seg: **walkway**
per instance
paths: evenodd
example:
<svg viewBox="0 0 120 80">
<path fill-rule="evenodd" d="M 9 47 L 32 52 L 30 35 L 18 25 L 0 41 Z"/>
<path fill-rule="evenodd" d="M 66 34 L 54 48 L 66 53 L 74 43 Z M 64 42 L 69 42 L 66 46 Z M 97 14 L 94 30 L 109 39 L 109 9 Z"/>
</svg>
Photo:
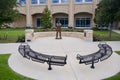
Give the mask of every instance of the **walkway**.
<svg viewBox="0 0 120 80">
<path fill-rule="evenodd" d="M 67 63 L 68 64 L 62 67 L 60 66 L 52 66 L 53 70 L 49 71 L 47 70 L 48 66 L 45 62 L 45 64 L 34 62 L 30 60 L 24 58 L 18 53 L 17 49 L 19 45 L 19 44 L 14 43 L 12 44 L 0 44 L 0 53 L 12 53 L 12 54 L 9 59 L 9 66 L 16 72 L 28 77 L 30 77 L 34 79 L 43 80 L 98 80 L 106 78 L 111 76 L 114 75 L 120 71 L 120 56 L 119 56 L 115 53 L 113 53 L 111 57 L 106 60 L 95 64 L 95 69 L 91 69 L 90 66 L 92 65 L 78 64 L 78 62 L 80 61 L 76 60 L 76 56 L 78 53 L 82 55 L 84 55 L 92 53 L 97 51 L 98 49 L 97 44 L 98 46 L 98 42 L 86 42 L 82 40 L 77 38 L 63 37 L 63 39 L 61 40 L 57 40 L 53 37 L 46 37 L 44 38 L 40 38 L 30 43 L 29 44 L 34 51 L 40 52 L 44 54 L 54 55 L 63 56 L 68 55 Z M 111 42 L 107 42 L 113 49 L 114 51 L 119 50 L 120 50 L 120 41 L 115 42 L 109 41 Z"/>
<path fill-rule="evenodd" d="M 120 34 L 120 30 L 112 30 L 115 32 L 119 34 Z"/>
</svg>

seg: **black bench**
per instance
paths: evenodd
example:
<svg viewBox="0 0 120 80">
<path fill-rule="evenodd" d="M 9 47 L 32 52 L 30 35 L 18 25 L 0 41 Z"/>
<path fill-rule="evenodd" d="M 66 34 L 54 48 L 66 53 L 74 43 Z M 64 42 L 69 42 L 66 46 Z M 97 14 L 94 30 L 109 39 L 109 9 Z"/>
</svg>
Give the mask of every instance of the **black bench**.
<svg viewBox="0 0 120 80">
<path fill-rule="evenodd" d="M 60 56 L 48 55 L 36 52 L 32 50 L 28 44 L 21 44 L 18 49 L 18 50 L 23 57 L 28 59 L 32 59 L 30 60 L 42 63 L 45 63 L 46 62 L 49 66 L 48 70 L 52 70 L 51 65 L 63 66 L 68 63 L 66 63 L 67 55 L 64 57 L 65 56 Z"/>
<path fill-rule="evenodd" d="M 96 52 L 92 54 L 82 56 L 78 54 L 77 55 L 77 60 L 79 60 L 79 64 L 85 63 L 86 65 L 91 64 L 92 64 L 91 67 L 92 68 L 94 69 L 95 67 L 94 68 L 94 63 L 99 63 L 97 62 L 105 60 L 111 56 L 113 52 L 111 47 L 107 44 L 106 43 L 104 44 L 100 44 L 102 43 L 98 44 L 99 50 Z"/>
</svg>

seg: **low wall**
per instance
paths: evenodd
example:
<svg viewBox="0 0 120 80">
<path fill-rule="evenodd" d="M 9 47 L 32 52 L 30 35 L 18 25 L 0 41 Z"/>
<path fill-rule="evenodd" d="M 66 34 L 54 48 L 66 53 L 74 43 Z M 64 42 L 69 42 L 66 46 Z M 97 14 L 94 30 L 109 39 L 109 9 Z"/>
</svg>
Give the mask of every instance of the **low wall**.
<svg viewBox="0 0 120 80">
<path fill-rule="evenodd" d="M 84 33 L 80 32 L 62 32 L 62 34 L 61 32 L 62 36 L 69 37 L 81 38 L 82 40 L 84 37 Z M 48 36 L 55 37 L 56 36 L 56 32 L 35 32 L 34 35 L 34 39 L 42 37 L 50 37 Z"/>
<path fill-rule="evenodd" d="M 93 41 L 93 30 L 84 30 L 84 32 L 62 32 L 62 36 L 69 37 L 73 37 L 82 39 L 88 41 Z M 28 30 L 26 30 L 26 41 L 32 41 L 34 39 L 45 37 L 51 37 L 49 36 L 53 37 L 56 37 L 56 32 L 34 32 L 34 30 L 30 29 Z"/>
</svg>

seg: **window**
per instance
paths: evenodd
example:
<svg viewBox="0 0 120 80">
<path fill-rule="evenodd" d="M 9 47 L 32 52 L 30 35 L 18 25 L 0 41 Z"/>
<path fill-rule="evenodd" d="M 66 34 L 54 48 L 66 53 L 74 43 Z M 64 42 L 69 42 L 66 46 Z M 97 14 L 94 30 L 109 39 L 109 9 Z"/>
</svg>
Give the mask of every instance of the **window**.
<svg viewBox="0 0 120 80">
<path fill-rule="evenodd" d="M 21 5 L 25 5 L 26 4 L 26 0 L 20 0 L 19 3 L 20 1 Z"/>
<path fill-rule="evenodd" d="M 38 0 L 31 0 L 31 4 L 34 4 L 32 5 L 37 4 L 38 4 Z"/>
<path fill-rule="evenodd" d="M 37 18 L 36 21 L 37 28 L 38 27 L 42 26 L 41 25 L 41 18 Z"/>
<path fill-rule="evenodd" d="M 46 4 L 46 0 L 40 0 L 40 4 Z"/>
<path fill-rule="evenodd" d="M 59 19 L 60 21 L 60 22 L 62 25 L 62 27 L 68 27 L 68 18 L 56 18 L 55 21 L 55 25 Z"/>
<path fill-rule="evenodd" d="M 42 4 L 46 4 L 46 0 L 31 0 L 31 4 L 36 5 Z"/>
<path fill-rule="evenodd" d="M 65 4 L 63 3 L 68 3 L 68 0 L 52 0 L 52 3 L 55 4 L 63 4 L 61 3 Z"/>
<path fill-rule="evenodd" d="M 59 0 L 52 0 L 52 3 L 59 3 Z"/>
<path fill-rule="evenodd" d="M 94 0 L 85 0 L 85 2 L 92 2 Z"/>
<path fill-rule="evenodd" d="M 90 27 L 90 18 L 76 18 L 76 27 Z"/>
<path fill-rule="evenodd" d="M 75 0 L 75 2 L 79 2 L 78 3 L 83 1 L 81 0 Z"/>
<path fill-rule="evenodd" d="M 68 3 L 68 0 L 61 0 L 61 3 Z"/>
<path fill-rule="evenodd" d="M 94 0 L 75 0 L 76 3 L 83 3 L 92 2 Z"/>
</svg>

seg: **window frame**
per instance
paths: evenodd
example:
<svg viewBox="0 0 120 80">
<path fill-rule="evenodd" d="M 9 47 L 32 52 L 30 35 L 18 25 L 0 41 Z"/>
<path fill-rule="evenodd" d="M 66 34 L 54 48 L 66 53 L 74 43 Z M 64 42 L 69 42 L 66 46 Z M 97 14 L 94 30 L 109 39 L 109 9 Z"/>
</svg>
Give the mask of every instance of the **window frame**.
<svg viewBox="0 0 120 80">
<path fill-rule="evenodd" d="M 52 1 L 52 4 L 56 5 L 61 4 L 68 4 L 69 2 L 69 0 L 68 0 L 65 2 L 64 2 L 61 0 L 55 0 L 57 1 L 59 2 L 55 3 L 53 2 L 54 0 L 50 0 Z"/>
<path fill-rule="evenodd" d="M 57 17 L 59 18 L 55 18 L 55 27 L 58 20 L 60 20 L 60 23 L 63 25 L 60 27 L 64 28 L 67 28 L 69 23 L 69 21 L 68 17 Z M 63 20 L 63 23 L 65 24 L 62 24 L 61 20 Z"/>
<path fill-rule="evenodd" d="M 82 2 L 77 2 L 77 0 L 74 0 L 75 4 L 80 4 L 89 3 L 93 3 L 93 0 L 92 1 L 80 0 Z"/>
<path fill-rule="evenodd" d="M 91 25 L 91 18 L 89 17 L 79 17 L 75 18 L 75 27 L 78 28 L 84 28 L 89 27 L 90 29 Z M 87 25 L 87 24 L 89 20 L 89 25 Z M 78 24 L 77 25 L 77 23 L 78 23 Z"/>
<path fill-rule="evenodd" d="M 33 4 L 32 1 L 36 2 L 35 1 L 35 0 L 31 0 L 31 5 L 38 5 L 39 1 L 38 3 L 39 0 L 36 0 L 38 2 L 35 4 Z"/>
<path fill-rule="evenodd" d="M 36 4 L 32 4 L 32 0 L 31 1 L 31 5 L 46 5 L 46 0 L 44 0 L 44 3 L 41 3 L 42 0 L 35 0 L 38 2 Z"/>
</svg>

